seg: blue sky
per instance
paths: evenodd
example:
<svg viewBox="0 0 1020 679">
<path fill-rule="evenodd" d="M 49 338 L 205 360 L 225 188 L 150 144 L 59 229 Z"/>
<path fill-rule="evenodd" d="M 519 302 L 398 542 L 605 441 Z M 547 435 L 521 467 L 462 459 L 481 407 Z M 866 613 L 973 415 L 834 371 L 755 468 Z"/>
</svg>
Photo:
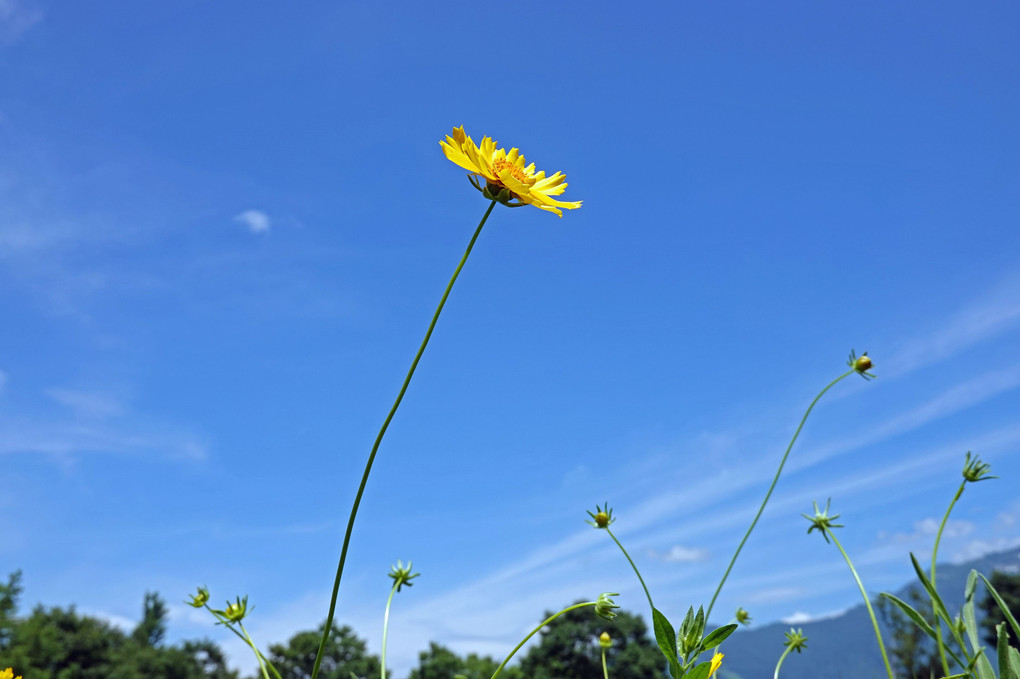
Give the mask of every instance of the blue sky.
<svg viewBox="0 0 1020 679">
<path fill-rule="evenodd" d="M 401 677 L 430 640 L 501 657 L 546 611 L 611 590 L 629 611 L 645 613 L 640 587 L 607 537 L 585 525 L 585 510 L 608 500 L 619 518 L 613 528 L 641 566 L 659 607 L 673 616 L 708 600 L 804 409 L 855 349 L 872 354 L 879 380 L 846 379 L 816 408 L 771 503 L 717 605 L 720 624 L 740 604 L 760 623 L 823 616 L 855 604 L 858 594 L 835 549 L 805 531 L 812 500 L 830 498 L 845 522 L 841 535 L 871 590 L 897 587 L 911 576 L 907 553 L 930 554 L 934 527 L 955 490 L 966 450 L 982 455 L 1002 478 L 967 489 L 944 541 L 945 558 L 958 560 L 1020 543 L 1020 356 L 1020 54 L 1016 3 L 648 3 L 622 9 L 607 4 L 329 3 L 60 3 L 0 0 L 0 476 L 0 573 L 24 569 L 24 605 L 70 605 L 130 627 L 148 589 L 171 601 L 173 639 L 210 635 L 249 670 L 249 658 L 205 617 L 178 602 L 203 583 L 218 601 L 248 593 L 256 607 L 248 628 L 263 646 L 317 625 L 324 617 L 342 531 L 365 458 L 453 267 L 487 205 L 437 144 L 455 126 L 518 148 L 541 169 L 567 173 L 566 199 L 585 203 L 561 219 L 533 208 L 493 211 L 380 452 L 357 526 L 338 615 L 378 650 L 390 564 L 411 558 L 422 575 L 395 603 L 389 661 Z"/>
</svg>

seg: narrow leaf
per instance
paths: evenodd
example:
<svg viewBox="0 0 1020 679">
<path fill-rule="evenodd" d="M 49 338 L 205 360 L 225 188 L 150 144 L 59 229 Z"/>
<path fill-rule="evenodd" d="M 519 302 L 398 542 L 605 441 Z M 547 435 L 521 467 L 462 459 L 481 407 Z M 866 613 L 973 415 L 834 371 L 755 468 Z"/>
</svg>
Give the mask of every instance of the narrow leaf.
<svg viewBox="0 0 1020 679">
<path fill-rule="evenodd" d="M 997 651 L 1000 679 L 1020 679 L 1009 665 L 1009 635 L 1005 623 L 1001 623 L 996 626 L 997 638 Z"/>
<path fill-rule="evenodd" d="M 680 679 L 682 674 L 677 656 L 675 631 L 668 619 L 657 609 L 653 608 L 653 626 L 657 644 L 663 654 L 669 662 L 670 672 L 674 679 Z"/>
<path fill-rule="evenodd" d="M 911 553 L 910 555 L 912 564 L 919 579 L 932 601 L 934 609 L 938 617 L 942 619 L 952 628 L 952 620 L 945 605 L 927 576 L 922 569 L 915 556 Z"/>
<path fill-rule="evenodd" d="M 886 597 L 895 605 L 926 634 L 933 640 L 937 641 L 937 636 L 935 631 L 925 618 L 908 604 L 892 594 L 882 592 L 881 596 Z M 949 646 L 945 646 L 945 649 L 957 664 L 961 666 L 966 665 Z"/>
<path fill-rule="evenodd" d="M 966 582 L 965 591 L 965 599 L 970 599 L 972 598 L 976 587 L 978 574 L 976 570 L 972 569 L 969 574 Z"/>
<path fill-rule="evenodd" d="M 707 679 L 710 669 L 711 663 L 709 660 L 698 665 L 690 672 L 684 676 L 684 679 Z"/>
<path fill-rule="evenodd" d="M 1003 599 L 984 575 L 979 574 L 986 587 L 1007 620 L 1010 624 L 1015 634 L 1020 638 L 1020 625 Z"/>
<path fill-rule="evenodd" d="M 1014 678 L 1020 678 L 1020 652 L 1015 648 L 1009 646 L 1008 653 L 1008 667 L 1014 674 Z M 1000 673 L 1003 671 L 1000 667 Z"/>
<path fill-rule="evenodd" d="M 705 637 L 702 646 L 702 650 L 707 651 L 719 645 L 727 638 L 738 628 L 738 624 L 728 624 L 715 630 Z"/>
</svg>

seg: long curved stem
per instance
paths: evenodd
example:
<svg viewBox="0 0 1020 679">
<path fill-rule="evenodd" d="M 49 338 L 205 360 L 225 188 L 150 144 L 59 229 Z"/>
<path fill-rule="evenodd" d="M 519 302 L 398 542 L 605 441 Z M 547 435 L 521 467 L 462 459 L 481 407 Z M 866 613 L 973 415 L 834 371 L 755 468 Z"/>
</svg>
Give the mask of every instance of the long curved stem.
<svg viewBox="0 0 1020 679">
<path fill-rule="evenodd" d="M 388 629 L 389 617 L 392 601 L 398 587 L 399 581 L 395 581 L 387 600 L 384 617 L 384 623 L 382 639 L 381 654 L 381 679 L 387 679 L 386 670 L 386 653 Z"/>
<path fill-rule="evenodd" d="M 598 602 L 583 602 L 568 607 L 551 616 L 542 622 L 527 635 L 517 645 L 497 668 L 490 679 L 495 679 L 520 648 L 533 636 L 541 630 L 545 626 L 560 616 L 572 610 L 588 606 L 595 606 Z"/>
<path fill-rule="evenodd" d="M 356 517 L 378 449 L 391 421 L 399 406 L 428 343 L 446 301 L 486 221 L 496 204 L 494 199 L 490 204 L 474 233 L 440 300 L 424 338 L 412 363 L 393 405 L 383 423 L 373 445 L 353 504 L 345 534 L 338 566 L 332 591 L 331 600 L 323 633 L 312 671 L 311 679 L 317 679 L 328 639 L 331 632 L 340 584 Z"/>
<path fill-rule="evenodd" d="M 867 593 L 859 576 L 849 557 L 832 531 L 827 529 L 823 529 L 825 534 L 831 539 L 845 559 L 864 599 L 875 632 L 879 647 L 889 678 L 890 679 L 895 679 L 888 658 L 879 626 Z"/>
<path fill-rule="evenodd" d="M 776 666 L 773 679 L 778 679 L 781 666 L 786 657 L 788 656 L 792 649 L 792 646 L 787 646 L 782 654 L 779 659 Z"/>
<path fill-rule="evenodd" d="M 254 652 L 258 661 L 260 669 L 264 679 L 269 679 L 266 663 L 263 658 L 262 654 L 258 650 L 250 636 L 242 624 L 238 621 L 238 625 L 243 635 L 242 637 L 249 646 Z"/>
<path fill-rule="evenodd" d="M 607 526 L 605 530 L 617 545 L 629 562 L 637 576 L 643 588 L 651 608 L 654 609 L 654 605 L 648 589 L 637 567 L 624 547 Z"/>
<path fill-rule="evenodd" d="M 961 497 L 967 482 L 965 481 L 963 481 L 948 508 L 937 532 L 933 549 L 931 566 L 930 579 L 932 588 L 937 592 L 937 586 L 935 578 L 936 574 L 936 559 L 942 534 L 951 513 L 956 503 Z M 938 615 L 934 615 L 934 623 L 937 636 L 937 644 L 944 675 L 948 676 L 950 671 L 942 636 L 941 623 Z"/>
<path fill-rule="evenodd" d="M 827 385 L 815 398 L 811 403 L 804 414 L 782 458 L 774 478 L 756 515 L 747 531 L 738 546 L 714 594 L 707 609 L 705 617 L 708 621 L 717 598 L 733 567 L 743 547 L 761 516 L 774 490 L 789 455 L 808 417 L 817 403 L 826 392 L 836 384 L 856 371 L 852 369 L 838 377 Z"/>
<path fill-rule="evenodd" d="M 606 655 L 607 657 L 607 650 L 603 647 L 601 650 L 601 656 L 603 672 L 604 679 L 609 679 Z"/>
</svg>

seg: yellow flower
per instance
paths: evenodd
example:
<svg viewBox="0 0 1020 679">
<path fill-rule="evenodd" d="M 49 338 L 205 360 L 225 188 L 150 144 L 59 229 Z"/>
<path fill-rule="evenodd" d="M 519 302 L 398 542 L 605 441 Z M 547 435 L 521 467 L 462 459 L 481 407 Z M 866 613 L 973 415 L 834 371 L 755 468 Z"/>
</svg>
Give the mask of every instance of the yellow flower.
<svg viewBox="0 0 1020 679">
<path fill-rule="evenodd" d="M 16 677 L 14 676 L 12 668 L 9 667 L 4 670 L 0 670 L 0 679 L 23 679 L 20 675 Z"/>
<path fill-rule="evenodd" d="M 520 202 L 513 206 L 529 204 L 563 217 L 560 208 L 575 209 L 581 207 L 581 202 L 564 202 L 551 198 L 562 194 L 567 186 L 564 176 L 560 171 L 546 178 L 544 171 L 535 172 L 535 163 L 526 166 L 524 158 L 515 147 L 508 152 L 501 148 L 496 148 L 496 142 L 488 137 L 483 137 L 480 147 L 461 128 L 453 128 L 452 135 L 439 143 L 448 159 L 474 175 L 485 179 L 487 191 L 482 189 L 472 177 L 472 182 L 488 197 L 505 202 L 513 198 Z M 503 190 L 507 190 L 506 201 L 499 198 Z"/>
<path fill-rule="evenodd" d="M 717 650 L 715 650 L 714 654 L 711 660 L 710 670 L 709 677 L 713 677 L 717 671 L 721 666 L 724 655 Z"/>
</svg>

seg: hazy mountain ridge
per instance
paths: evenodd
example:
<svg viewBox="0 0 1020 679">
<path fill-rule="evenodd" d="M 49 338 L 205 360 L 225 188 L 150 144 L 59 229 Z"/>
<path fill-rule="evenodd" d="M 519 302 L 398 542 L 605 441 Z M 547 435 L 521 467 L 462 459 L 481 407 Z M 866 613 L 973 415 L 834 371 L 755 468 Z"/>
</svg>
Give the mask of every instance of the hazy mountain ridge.
<svg viewBox="0 0 1020 679">
<path fill-rule="evenodd" d="M 801 628 L 808 639 L 807 646 L 801 654 L 793 653 L 784 661 L 781 673 L 782 679 L 876 679 L 886 676 L 881 657 L 866 608 L 862 602 L 839 615 L 821 620 L 792 625 L 780 622 L 738 631 L 724 644 L 726 657 L 719 679 L 760 679 L 772 677 L 775 665 L 784 648 L 785 634 L 792 627 Z M 967 577 L 973 568 L 987 577 L 995 570 L 1014 572 L 1020 571 L 1020 547 L 988 555 L 960 564 L 939 564 L 936 575 L 938 591 L 952 614 L 957 613 L 964 602 L 963 593 Z M 908 589 L 918 583 L 914 580 L 893 593 L 905 600 Z M 979 597 L 983 595 L 983 587 L 978 585 Z"/>
</svg>

